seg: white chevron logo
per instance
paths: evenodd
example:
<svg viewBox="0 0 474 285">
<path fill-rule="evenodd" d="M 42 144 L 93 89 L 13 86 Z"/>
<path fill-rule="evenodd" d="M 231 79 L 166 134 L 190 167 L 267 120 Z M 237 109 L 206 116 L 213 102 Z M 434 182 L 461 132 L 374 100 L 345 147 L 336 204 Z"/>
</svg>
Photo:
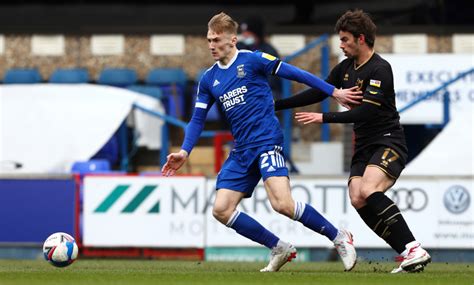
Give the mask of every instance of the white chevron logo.
<svg viewBox="0 0 474 285">
<path fill-rule="evenodd" d="M 217 85 L 221 83 L 216 79 L 215 80 L 213 84 L 213 87 L 217 86 Z"/>
</svg>

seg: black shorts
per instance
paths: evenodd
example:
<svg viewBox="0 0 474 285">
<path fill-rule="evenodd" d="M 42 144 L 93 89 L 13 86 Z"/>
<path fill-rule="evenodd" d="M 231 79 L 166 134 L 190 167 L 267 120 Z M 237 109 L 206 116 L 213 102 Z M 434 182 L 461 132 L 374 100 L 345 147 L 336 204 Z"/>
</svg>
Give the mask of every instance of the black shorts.
<svg viewBox="0 0 474 285">
<path fill-rule="evenodd" d="M 362 177 L 367 166 L 376 167 L 382 170 L 388 176 L 396 180 L 400 175 L 406 164 L 407 154 L 405 150 L 381 144 L 371 144 L 366 147 L 357 149 L 356 150 L 352 159 L 350 175 L 349 181 L 356 177 Z"/>
</svg>

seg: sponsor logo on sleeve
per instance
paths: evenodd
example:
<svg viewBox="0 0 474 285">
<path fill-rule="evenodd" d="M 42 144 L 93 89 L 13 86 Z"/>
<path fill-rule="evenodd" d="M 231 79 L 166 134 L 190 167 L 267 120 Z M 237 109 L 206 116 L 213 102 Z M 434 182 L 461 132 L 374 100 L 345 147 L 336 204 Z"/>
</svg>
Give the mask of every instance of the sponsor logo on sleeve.
<svg viewBox="0 0 474 285">
<path fill-rule="evenodd" d="M 371 79 L 369 84 L 371 85 L 369 86 L 379 87 L 379 89 L 381 85 L 381 81 L 377 80 L 375 80 Z"/>
<path fill-rule="evenodd" d="M 266 53 L 262 53 L 262 57 L 268 60 L 272 61 L 276 60 L 276 57 L 272 55 Z"/>
</svg>

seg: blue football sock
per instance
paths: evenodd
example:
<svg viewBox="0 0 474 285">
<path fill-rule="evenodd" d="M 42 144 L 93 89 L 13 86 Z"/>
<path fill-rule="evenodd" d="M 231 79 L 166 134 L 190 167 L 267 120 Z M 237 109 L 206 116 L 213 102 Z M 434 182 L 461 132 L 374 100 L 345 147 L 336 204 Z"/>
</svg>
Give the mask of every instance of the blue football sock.
<svg viewBox="0 0 474 285">
<path fill-rule="evenodd" d="M 265 228 L 259 223 L 251 217 L 244 213 L 239 211 L 235 211 L 226 225 L 227 226 L 233 228 L 236 232 L 243 236 L 267 247 L 271 249 L 277 245 L 279 238 Z"/>
<path fill-rule="evenodd" d="M 306 227 L 327 237 L 332 241 L 337 237 L 338 230 L 315 209 L 311 206 L 307 204 L 300 202 L 295 202 L 295 212 L 294 219 L 299 221 Z"/>
</svg>

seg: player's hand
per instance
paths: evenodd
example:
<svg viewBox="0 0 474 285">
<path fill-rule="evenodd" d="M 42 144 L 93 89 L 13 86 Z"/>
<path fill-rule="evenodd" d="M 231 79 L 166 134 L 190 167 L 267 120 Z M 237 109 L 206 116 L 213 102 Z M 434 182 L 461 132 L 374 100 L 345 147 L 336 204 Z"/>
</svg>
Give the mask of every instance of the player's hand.
<svg viewBox="0 0 474 285">
<path fill-rule="evenodd" d="M 167 176 L 173 176 L 176 172 L 183 165 L 187 158 L 188 154 L 186 151 L 182 150 L 180 152 L 176 153 L 172 153 L 167 156 L 167 161 L 163 167 L 162 168 L 162 175 Z"/>
<path fill-rule="evenodd" d="M 323 118 L 322 113 L 304 112 L 298 112 L 300 113 L 296 113 L 295 118 L 298 122 L 305 124 L 314 123 L 321 123 L 323 122 Z"/>
<path fill-rule="evenodd" d="M 335 88 L 332 95 L 338 102 L 340 104 L 345 107 L 349 109 L 351 109 L 351 108 L 350 104 L 357 105 L 361 104 L 361 101 L 363 97 L 362 95 L 362 91 L 360 91 L 358 86 L 356 86 L 346 89 L 339 89 Z"/>
</svg>

